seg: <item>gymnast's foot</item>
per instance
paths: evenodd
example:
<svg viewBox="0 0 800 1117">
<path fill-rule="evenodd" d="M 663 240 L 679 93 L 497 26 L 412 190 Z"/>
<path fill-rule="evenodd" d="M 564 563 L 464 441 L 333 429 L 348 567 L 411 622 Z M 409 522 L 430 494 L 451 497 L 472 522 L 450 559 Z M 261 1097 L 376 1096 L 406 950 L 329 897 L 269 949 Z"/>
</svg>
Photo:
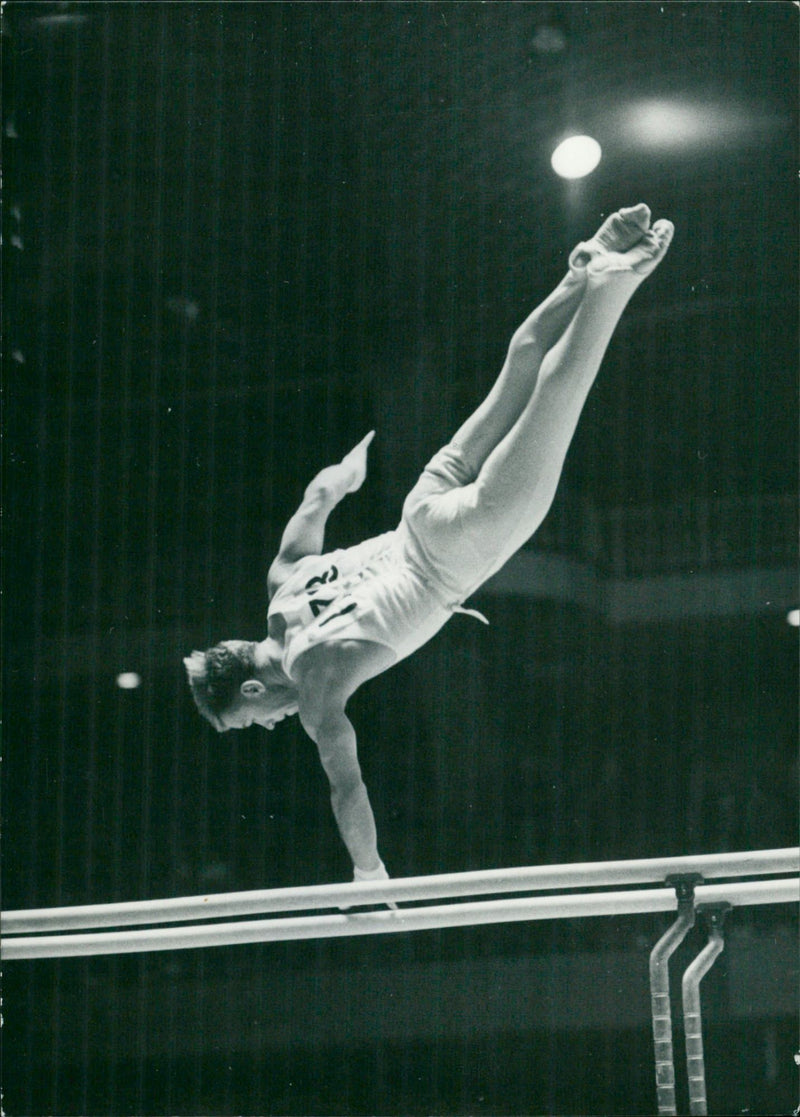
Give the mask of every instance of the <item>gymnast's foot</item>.
<svg viewBox="0 0 800 1117">
<path fill-rule="evenodd" d="M 650 210 L 644 203 L 631 208 L 623 209 L 609 217 L 590 241 L 579 244 L 570 256 L 570 267 L 574 270 L 586 270 L 588 279 L 596 281 L 620 273 L 632 274 L 639 281 L 652 272 L 666 254 L 674 233 L 672 222 L 661 219 L 650 226 Z"/>
</svg>

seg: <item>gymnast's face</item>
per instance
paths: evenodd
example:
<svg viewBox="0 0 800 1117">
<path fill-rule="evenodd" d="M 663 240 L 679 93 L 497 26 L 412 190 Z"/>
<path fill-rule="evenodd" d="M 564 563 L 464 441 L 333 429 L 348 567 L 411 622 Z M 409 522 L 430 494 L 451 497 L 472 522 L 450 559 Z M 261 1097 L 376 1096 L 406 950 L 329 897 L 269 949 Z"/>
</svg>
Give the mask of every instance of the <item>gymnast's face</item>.
<svg viewBox="0 0 800 1117">
<path fill-rule="evenodd" d="M 275 691 L 256 680 L 251 680 L 242 685 L 241 693 L 236 700 L 219 718 L 225 730 L 247 728 L 254 724 L 270 730 L 279 722 L 299 711 L 295 696 L 287 694 L 285 690 Z"/>
</svg>

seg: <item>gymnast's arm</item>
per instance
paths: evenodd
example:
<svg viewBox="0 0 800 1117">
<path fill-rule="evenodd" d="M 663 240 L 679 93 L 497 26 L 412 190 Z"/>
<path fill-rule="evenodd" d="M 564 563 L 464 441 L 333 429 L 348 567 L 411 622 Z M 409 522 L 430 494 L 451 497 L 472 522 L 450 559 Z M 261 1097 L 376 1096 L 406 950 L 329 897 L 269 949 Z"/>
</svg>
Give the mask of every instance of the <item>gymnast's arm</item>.
<svg viewBox="0 0 800 1117">
<path fill-rule="evenodd" d="M 307 731 L 315 741 L 323 767 L 330 783 L 332 807 L 339 831 L 352 859 L 355 868 L 365 873 L 377 870 L 381 864 L 377 849 L 377 837 L 374 817 L 357 758 L 356 735 L 351 722 L 342 709 L 330 708 L 319 722 L 312 727 L 304 723 Z"/>
<path fill-rule="evenodd" d="M 321 762 L 330 783 L 332 808 L 342 838 L 351 856 L 354 866 L 362 875 L 385 874 L 378 852 L 375 821 L 358 760 L 355 730 L 345 712 L 346 701 L 365 677 L 386 665 L 376 661 L 385 654 L 385 649 L 350 641 L 344 646 L 318 646 L 299 658 L 297 666 L 299 716 L 305 730 L 316 744 Z"/>
<path fill-rule="evenodd" d="M 306 489 L 301 505 L 289 521 L 283 533 L 278 554 L 270 568 L 268 582 L 270 596 L 282 581 L 293 564 L 307 555 L 322 553 L 326 523 L 329 515 L 346 494 L 356 491 L 362 484 L 366 476 L 367 450 L 374 436 L 373 430 L 337 464 L 327 467 L 317 474 Z"/>
</svg>

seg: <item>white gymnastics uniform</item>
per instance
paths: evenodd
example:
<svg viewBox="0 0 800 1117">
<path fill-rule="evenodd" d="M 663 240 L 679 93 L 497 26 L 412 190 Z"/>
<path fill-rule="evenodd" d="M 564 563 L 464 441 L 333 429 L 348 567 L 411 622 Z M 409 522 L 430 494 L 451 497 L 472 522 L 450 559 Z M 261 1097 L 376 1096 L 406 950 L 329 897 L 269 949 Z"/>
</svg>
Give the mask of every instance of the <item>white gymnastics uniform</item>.
<svg viewBox="0 0 800 1117">
<path fill-rule="evenodd" d="M 451 614 L 433 587 L 407 560 L 399 530 L 386 533 L 350 548 L 304 557 L 295 564 L 289 577 L 279 588 L 270 601 L 268 612 L 268 633 L 281 640 L 284 650 L 282 665 L 288 677 L 293 679 L 293 670 L 298 658 L 311 647 L 331 641 L 358 640 L 373 642 L 387 647 L 394 653 L 396 662 L 406 657 L 426 642 L 445 624 Z"/>
<path fill-rule="evenodd" d="M 490 524 L 476 535 L 476 519 L 453 517 L 453 509 L 441 499 L 457 488 L 466 496 L 466 467 L 460 468 L 458 451 L 448 448 L 433 459 L 406 501 L 398 528 L 349 548 L 301 558 L 272 597 L 268 610 L 268 634 L 283 643 L 282 667 L 290 679 L 299 656 L 314 646 L 331 641 L 354 640 L 373 642 L 391 649 L 398 663 L 431 639 L 455 612 L 463 612 L 488 622 L 476 611 L 464 609 L 460 603 L 488 576 L 489 566 L 497 563 L 497 541 L 491 537 Z"/>
</svg>

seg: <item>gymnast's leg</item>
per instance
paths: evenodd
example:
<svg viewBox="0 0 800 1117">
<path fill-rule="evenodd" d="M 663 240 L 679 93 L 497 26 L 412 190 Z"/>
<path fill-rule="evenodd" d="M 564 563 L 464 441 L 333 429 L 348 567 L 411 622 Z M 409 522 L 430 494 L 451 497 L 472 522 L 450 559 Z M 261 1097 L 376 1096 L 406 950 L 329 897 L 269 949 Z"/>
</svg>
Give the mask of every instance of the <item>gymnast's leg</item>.
<svg viewBox="0 0 800 1117">
<path fill-rule="evenodd" d="M 464 599 L 494 572 L 535 532 L 551 505 L 571 440 L 588 394 L 620 316 L 635 290 L 666 254 L 673 232 L 671 222 L 659 221 L 651 228 L 649 207 L 640 205 L 611 216 L 591 240 L 578 246 L 570 256 L 570 275 L 515 334 L 505 365 L 488 398 L 457 432 L 450 445 L 434 458 L 407 499 L 403 518 L 420 552 L 454 599 Z"/>
<path fill-rule="evenodd" d="M 650 217 L 649 207 L 640 204 L 611 215 L 602 225 L 591 241 L 579 245 L 571 254 L 569 271 L 552 293 L 526 318 L 513 335 L 502 370 L 487 397 L 456 433 L 451 443 L 458 446 L 475 475 L 493 450 L 511 430 L 533 394 L 544 357 L 563 335 L 581 303 L 587 282 L 586 264 L 599 249 L 623 251 L 633 246 L 648 228 Z"/>
<path fill-rule="evenodd" d="M 632 246 L 629 238 L 611 229 L 606 237 L 578 247 L 572 255 L 573 266 L 586 268 L 585 287 L 578 307 L 563 334 L 542 360 L 534 389 L 513 426 L 485 460 L 474 483 L 455 493 L 462 501 L 459 517 L 463 529 L 493 540 L 495 555 L 482 580 L 494 573 L 537 529 L 552 503 L 568 449 L 584 405 L 618 321 L 636 289 L 666 255 L 674 231 L 671 222 L 660 220 L 650 228 L 648 207 L 636 207 L 646 212 L 646 226 Z M 462 435 L 460 431 L 454 440 L 457 445 Z"/>
</svg>

